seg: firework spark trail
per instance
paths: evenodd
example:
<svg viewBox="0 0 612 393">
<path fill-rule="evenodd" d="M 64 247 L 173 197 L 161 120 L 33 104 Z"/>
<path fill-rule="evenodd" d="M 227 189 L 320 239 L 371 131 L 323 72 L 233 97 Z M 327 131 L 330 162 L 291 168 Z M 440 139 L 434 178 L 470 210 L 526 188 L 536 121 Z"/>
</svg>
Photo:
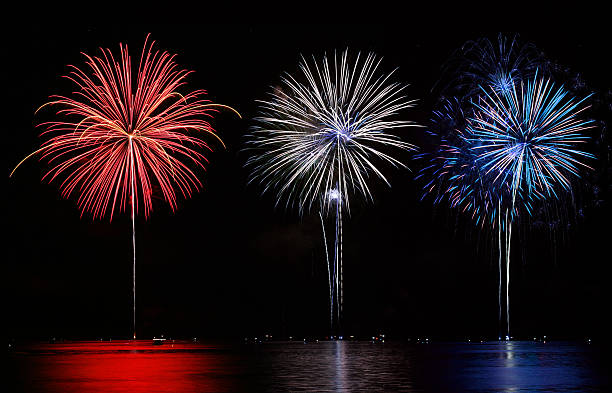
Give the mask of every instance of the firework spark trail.
<svg viewBox="0 0 612 393">
<path fill-rule="evenodd" d="M 510 281 L 510 256 L 513 224 L 521 214 L 532 214 L 534 203 L 555 201 L 561 191 L 572 193 L 572 178 L 579 177 L 581 168 L 590 168 L 582 160 L 595 157 L 580 148 L 588 139 L 584 132 L 594 127 L 593 121 L 581 118 L 588 106 L 584 105 L 588 96 L 581 99 L 570 96 L 563 86 L 557 87 L 549 80 L 539 77 L 536 72 L 532 80 L 511 83 L 509 91 L 501 93 L 494 87 L 481 87 L 481 97 L 472 101 L 470 111 L 466 118 L 466 124 L 452 130 L 448 137 L 443 138 L 438 151 L 421 175 L 430 174 L 431 178 L 424 188 L 426 194 L 437 193 L 435 203 L 447 199 L 451 206 L 470 214 L 478 225 L 483 226 L 487 223 L 494 228 L 498 226 L 500 276 L 499 299 L 501 317 L 501 272 L 502 248 L 505 262 L 506 337 L 510 337 L 509 287 Z"/>
<path fill-rule="evenodd" d="M 386 131 L 413 125 L 412 121 L 394 120 L 399 111 L 412 107 L 414 102 L 406 99 L 403 86 L 390 80 L 392 74 L 382 75 L 377 71 L 382 60 L 371 54 L 350 59 L 347 50 L 340 55 L 324 56 L 322 62 L 302 60 L 299 66 L 303 78 L 295 78 L 288 74 L 282 78 L 282 87 L 277 87 L 267 101 L 260 101 L 260 113 L 255 119 L 256 125 L 248 137 L 245 148 L 253 153 L 245 164 L 252 171 L 248 181 L 262 184 L 263 193 L 272 192 L 276 194 L 276 205 L 284 203 L 285 208 L 296 207 L 301 216 L 316 206 L 322 214 L 330 214 L 336 202 L 336 232 L 331 280 L 332 314 L 335 305 L 338 323 L 342 307 L 342 210 L 350 211 L 349 195 L 356 193 L 371 202 L 372 195 L 368 182 L 371 175 L 390 185 L 378 166 L 378 161 L 397 167 L 406 166 L 388 153 L 388 149 L 415 150 L 414 146 Z"/>
<path fill-rule="evenodd" d="M 333 325 L 333 310 L 334 304 L 332 280 L 332 274 L 330 266 L 326 235 L 325 230 L 325 226 L 323 218 L 323 214 L 320 210 L 319 212 L 321 223 L 323 237 L 323 241 L 325 249 L 326 260 L 327 264 L 328 276 L 328 280 L 330 295 L 329 294 L 330 304 L 330 326 Z"/>
<path fill-rule="evenodd" d="M 343 309 L 344 290 L 343 273 L 343 265 L 342 261 L 343 251 L 343 243 L 342 220 L 342 212 L 341 201 L 339 201 L 340 206 L 338 210 L 339 240 L 339 259 L 338 263 L 339 279 L 339 292 L 338 317 L 339 323 L 342 319 Z"/>
<path fill-rule="evenodd" d="M 337 323 L 340 324 L 343 308 L 343 274 L 342 257 L 343 253 L 342 246 L 342 205 L 340 197 L 342 194 L 338 188 L 338 194 L 336 197 L 336 209 L 335 232 L 335 264 L 334 268 L 336 299 L 337 299 L 336 306 Z M 338 326 L 339 330 L 340 326 Z"/>
<path fill-rule="evenodd" d="M 507 210 L 506 212 L 507 232 L 506 247 L 506 322 L 507 326 L 506 331 L 506 340 L 510 340 L 511 337 L 510 332 L 510 304 L 509 300 L 510 270 L 510 257 L 511 247 L 512 225 L 512 221 L 507 219 Z"/>
<path fill-rule="evenodd" d="M 133 265 L 133 339 L 136 340 L 136 244 L 135 221 L 135 183 L 134 168 L 133 143 L 133 139 L 130 135 L 129 140 L 130 161 L 131 183 L 130 181 L 131 188 L 130 192 L 131 196 L 131 213 L 132 235 Z"/>
<path fill-rule="evenodd" d="M 502 294 L 502 246 L 501 235 L 502 231 L 501 224 L 501 215 L 497 215 L 498 221 L 497 223 L 498 227 L 498 248 L 499 252 L 498 269 L 499 278 L 498 283 L 498 319 L 501 324 L 502 317 L 502 304 L 501 300 Z M 498 209 L 501 209 L 501 203 L 502 202 L 498 201 Z M 501 331 L 501 326 L 499 328 Z"/>
<path fill-rule="evenodd" d="M 210 136 L 224 145 L 208 121 L 221 108 L 233 109 L 204 99 L 205 90 L 197 90 L 182 94 L 177 90 L 186 84 L 186 77 L 192 72 L 179 68 L 174 60 L 175 55 L 155 50 L 147 35 L 135 77 L 132 73 L 132 65 L 127 46 L 120 44 L 120 58 L 116 61 L 110 49 L 101 49 L 102 55 L 98 57 L 85 54 L 87 69 L 70 66 L 71 72 L 65 77 L 78 87 L 71 97 L 53 96 L 51 101 L 41 107 L 58 106 L 56 115 L 63 119 L 39 124 L 43 129 L 40 136 L 47 138 L 39 149 L 29 155 L 17 165 L 11 174 L 28 158 L 38 155 L 49 162 L 51 167 L 42 178 L 48 181 L 60 180 L 61 195 L 66 198 L 78 193 L 77 203 L 82 215 L 89 212 L 95 220 L 108 215 L 111 222 L 116 209 L 123 213 L 129 204 L 132 223 L 134 338 L 136 334 L 135 307 L 136 238 L 135 233 L 135 217 L 142 209 L 147 219 L 153 207 L 152 199 L 154 187 L 159 187 L 162 197 L 175 212 L 179 194 L 186 199 L 202 187 L 195 171 L 205 169 L 204 164 L 208 162 L 203 152 L 212 150 L 208 144 L 199 138 L 201 134 Z"/>
</svg>

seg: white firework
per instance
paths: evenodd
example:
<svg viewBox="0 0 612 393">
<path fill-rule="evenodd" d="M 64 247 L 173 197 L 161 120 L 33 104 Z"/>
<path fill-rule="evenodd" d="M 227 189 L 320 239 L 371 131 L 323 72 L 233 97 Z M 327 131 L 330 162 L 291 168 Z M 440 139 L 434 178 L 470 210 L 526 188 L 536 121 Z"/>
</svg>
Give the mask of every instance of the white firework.
<svg viewBox="0 0 612 393">
<path fill-rule="evenodd" d="M 275 192 L 277 204 L 284 202 L 286 208 L 296 206 L 301 215 L 318 206 L 322 225 L 329 277 L 330 295 L 330 315 L 332 328 L 336 317 L 336 326 L 339 332 L 343 301 L 342 262 L 342 211 L 349 211 L 349 195 L 358 194 L 370 202 L 373 198 L 368 182 L 369 177 L 375 177 L 390 185 L 377 165 L 385 163 L 395 167 L 406 167 L 401 161 L 391 155 L 393 151 L 411 151 L 417 148 L 387 131 L 415 125 L 411 122 L 397 119 L 399 112 L 413 106 L 415 100 L 408 100 L 404 94 L 405 85 L 390 81 L 393 72 L 385 74 L 378 72 L 381 59 L 370 53 L 363 58 L 359 53 L 351 62 L 347 50 L 338 57 L 335 53 L 332 58 L 324 57 L 320 64 L 313 57 L 311 65 L 303 57 L 300 65 L 301 81 L 288 74 L 282 78 L 282 86 L 274 88 L 269 100 L 260 101 L 260 113 L 255 119 L 256 125 L 248 136 L 247 148 L 252 154 L 246 164 L 251 170 L 249 182 L 260 182 L 264 192 Z M 328 253 L 323 214 L 335 211 L 335 237 L 333 254 Z"/>
<path fill-rule="evenodd" d="M 276 192 L 278 203 L 284 201 L 287 207 L 294 204 L 302 215 L 318 205 L 325 213 L 338 200 L 342 201 L 343 208 L 349 210 L 349 194 L 355 192 L 372 201 L 368 178 L 373 174 L 389 185 L 388 181 L 376 165 L 384 161 L 394 166 L 406 167 L 399 160 L 389 155 L 388 149 L 414 150 L 415 146 L 403 141 L 397 136 L 387 133 L 392 129 L 414 125 L 409 121 L 395 119 L 399 111 L 413 106 L 414 100 L 406 99 L 403 85 L 390 81 L 393 72 L 385 75 L 378 72 L 381 59 L 369 53 L 362 62 L 362 56 L 358 54 L 353 62 L 349 62 L 349 54 L 346 50 L 339 58 L 335 53 L 331 59 L 325 56 L 320 64 L 314 60 L 310 65 L 303 57 L 299 67 L 304 77 L 302 83 L 289 74 L 282 78 L 282 86 L 274 89 L 269 100 L 260 101 L 260 113 L 255 119 L 256 125 L 248 137 L 247 148 L 253 152 L 246 165 L 251 169 L 250 182 L 261 182 L 265 192 Z"/>
</svg>

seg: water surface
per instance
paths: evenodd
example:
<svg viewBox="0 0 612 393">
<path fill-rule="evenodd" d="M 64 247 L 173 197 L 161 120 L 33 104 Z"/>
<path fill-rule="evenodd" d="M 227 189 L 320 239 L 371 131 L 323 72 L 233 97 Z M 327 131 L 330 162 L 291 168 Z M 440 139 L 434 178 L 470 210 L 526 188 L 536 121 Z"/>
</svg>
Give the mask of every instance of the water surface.
<svg viewBox="0 0 612 393">
<path fill-rule="evenodd" d="M 258 344 L 171 342 L 154 346 L 151 341 L 116 341 L 110 342 L 67 342 L 51 344 L 18 345 L 8 352 L 8 391 L 37 392 L 193 392 L 274 391 L 327 391 L 484 392 L 498 391 L 551 392 L 590 392 L 609 391 L 610 381 L 601 350 L 595 344 L 575 343 L 510 342 L 413 344 L 406 342 L 377 343 L 349 341 L 293 342 L 266 342 Z"/>
</svg>

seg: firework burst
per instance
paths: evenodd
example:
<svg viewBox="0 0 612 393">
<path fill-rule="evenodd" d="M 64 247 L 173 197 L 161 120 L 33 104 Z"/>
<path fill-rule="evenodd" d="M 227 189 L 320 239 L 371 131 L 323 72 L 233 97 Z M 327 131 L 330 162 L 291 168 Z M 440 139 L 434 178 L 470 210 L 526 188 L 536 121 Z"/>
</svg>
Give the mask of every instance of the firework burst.
<svg viewBox="0 0 612 393">
<path fill-rule="evenodd" d="M 149 42 L 147 36 L 135 76 L 127 45 L 120 45 L 120 56 L 117 61 L 109 49 L 101 49 L 101 57 L 85 55 L 87 68 L 72 66 L 67 78 L 78 87 L 71 96 L 51 96 L 51 101 L 41 107 L 56 107 L 58 120 L 38 124 L 43 130 L 40 137 L 46 138 L 41 147 L 25 159 L 37 155 L 51 164 L 43 179 L 49 181 L 58 181 L 62 196 L 67 198 L 77 194 L 79 207 L 82 213 L 90 213 L 94 218 L 113 217 L 117 210 L 124 211 L 130 208 L 132 221 L 134 254 L 134 338 L 135 333 L 135 217 L 141 210 L 147 218 L 153 207 L 152 199 L 154 186 L 158 186 L 162 197 L 174 211 L 177 206 L 177 195 L 187 198 L 203 186 L 196 175 L 197 169 L 203 169 L 207 160 L 204 153 L 213 149 L 200 136 L 208 136 L 223 145 L 209 121 L 220 106 L 205 99 L 205 90 L 197 90 L 182 94 L 178 92 L 191 72 L 180 68 L 174 61 L 175 55 L 153 49 L 154 42 Z"/>
<path fill-rule="evenodd" d="M 475 116 L 470 119 L 468 129 L 470 143 L 477 154 L 477 161 L 484 171 L 485 175 L 491 177 L 491 183 L 496 188 L 510 190 L 513 201 L 519 192 L 524 195 L 524 199 L 541 199 L 556 197 L 556 189 L 571 190 L 570 178 L 579 176 L 580 168 L 591 168 L 582 162 L 586 158 L 593 158 L 592 154 L 582 151 L 581 147 L 589 139 L 583 132 L 594 127 L 593 121 L 581 119 L 581 113 L 589 107 L 582 104 L 589 98 L 578 99 L 571 97 L 563 87 L 556 88 L 551 81 L 536 76 L 533 80 L 518 84 L 512 83 L 510 91 L 506 94 L 497 94 L 493 89 L 488 92 L 484 90 L 480 100 L 475 103 Z"/>
<path fill-rule="evenodd" d="M 449 86 L 451 90 L 465 96 L 478 96 L 480 92 L 479 86 L 488 86 L 498 93 L 505 93 L 511 90 L 513 84 L 533 76 L 537 69 L 542 67 L 544 63 L 542 56 L 535 46 L 531 44 L 522 44 L 517 35 L 509 37 L 499 33 L 497 40 L 491 40 L 487 38 L 482 38 L 466 42 L 454 55 L 446 66 L 444 71 L 451 79 Z"/>
<path fill-rule="evenodd" d="M 340 56 L 324 57 L 322 62 L 301 60 L 302 82 L 288 74 L 282 80 L 282 86 L 275 89 L 268 100 L 260 102 L 260 114 L 255 119 L 256 125 L 248 138 L 247 147 L 252 153 L 246 164 L 251 170 L 250 182 L 260 182 L 265 192 L 275 192 L 278 204 L 284 201 L 285 207 L 296 207 L 301 215 L 318 206 L 321 213 L 336 212 L 336 234 L 334 260 L 330 273 L 332 314 L 336 300 L 337 314 L 341 312 L 342 296 L 341 249 L 342 211 L 349 211 L 351 194 L 357 194 L 369 201 L 373 198 L 368 179 L 373 176 L 389 183 L 377 165 L 384 163 L 397 167 L 405 167 L 400 161 L 392 156 L 390 150 L 415 150 L 414 146 L 389 133 L 390 130 L 413 125 L 410 121 L 394 119 L 401 110 L 412 107 L 414 102 L 406 99 L 403 85 L 390 81 L 391 74 L 382 74 L 378 72 L 381 59 L 372 54 L 349 59 L 348 51 L 344 51 Z"/>
<path fill-rule="evenodd" d="M 370 54 L 362 60 L 359 54 L 352 64 L 345 50 L 339 58 L 335 55 L 331 60 L 326 55 L 320 65 L 314 60 L 312 66 L 303 58 L 300 67 L 306 82 L 302 83 L 288 75 L 282 79 L 283 87 L 277 88 L 268 101 L 261 101 L 261 114 L 254 119 L 258 124 L 249 136 L 248 148 L 260 154 L 253 154 L 246 164 L 252 169 L 251 181 L 259 181 L 264 187 L 264 191 L 275 191 L 279 201 L 285 200 L 287 206 L 296 205 L 300 213 L 308 212 L 317 203 L 326 211 L 340 198 L 349 210 L 349 194 L 354 191 L 368 199 L 373 198 L 367 181 L 371 173 L 388 184 L 387 180 L 375 164 L 374 160 L 381 160 L 396 166 L 405 166 L 385 151 L 390 147 L 413 151 L 414 146 L 400 140 L 397 136 L 387 133 L 388 130 L 408 126 L 412 122 L 390 119 L 403 109 L 412 107 L 413 102 L 405 99 L 403 85 L 388 82 L 391 75 L 376 75 L 381 60 Z M 330 194 L 339 196 L 329 199 Z"/>
<path fill-rule="evenodd" d="M 421 174 L 431 177 L 425 188 L 425 194 L 434 193 L 436 204 L 446 199 L 451 206 L 468 213 L 482 226 L 486 224 L 498 232 L 500 280 L 500 321 L 501 317 L 501 283 L 502 259 L 505 259 L 506 291 L 506 337 L 510 336 L 509 296 L 510 252 L 512 224 L 523 214 L 531 215 L 534 203 L 551 204 L 563 192 L 572 192 L 572 179 L 579 177 L 582 169 L 589 168 L 583 161 L 594 157 L 582 149 L 588 138 L 584 132 L 594 127 L 594 122 L 583 118 L 588 96 L 580 99 L 571 96 L 563 86 L 557 87 L 549 80 L 537 76 L 537 72 L 531 81 L 510 82 L 510 87 L 501 93 L 495 86 L 480 87 L 481 95 L 470 102 L 469 108 L 464 112 L 458 100 L 447 102 L 440 111 L 434 113 L 433 124 L 442 129 L 432 133 L 440 138 L 438 150 Z"/>
</svg>

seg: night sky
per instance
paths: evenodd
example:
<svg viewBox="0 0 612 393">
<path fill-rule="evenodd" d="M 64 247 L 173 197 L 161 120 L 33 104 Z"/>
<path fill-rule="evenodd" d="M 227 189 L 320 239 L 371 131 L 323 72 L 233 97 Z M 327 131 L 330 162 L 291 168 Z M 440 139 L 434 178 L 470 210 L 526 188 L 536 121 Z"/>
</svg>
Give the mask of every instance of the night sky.
<svg viewBox="0 0 612 393">
<path fill-rule="evenodd" d="M 178 337 L 314 336 L 330 334 L 327 273 L 318 215 L 298 216 L 297 212 L 274 208 L 274 197 L 261 195 L 258 185 L 247 185 L 243 139 L 257 110 L 256 99 L 263 99 L 284 72 L 296 73 L 300 54 L 320 56 L 335 49 L 372 51 L 383 57 L 383 71 L 399 67 L 395 79 L 409 84 L 408 97 L 420 100 L 415 108 L 404 112 L 403 117 L 425 125 L 437 97 L 432 89 L 447 58 L 467 40 L 482 37 L 496 39 L 497 31 L 405 31 L 402 26 L 286 25 L 252 26 L 158 26 L 70 27 L 24 27 L 7 67 L 10 88 L 3 95 L 7 195 L 4 276 L 6 295 L 5 323 L 12 338 L 67 338 L 131 337 L 132 248 L 130 214 L 119 215 L 110 222 L 81 217 L 75 199 L 62 200 L 56 184 L 40 183 L 47 163 L 30 160 L 9 180 L 10 169 L 40 144 L 35 124 L 50 117 L 50 113 L 34 116 L 34 111 L 53 94 L 69 94 L 73 86 L 63 78 L 68 64 L 83 65 L 82 52 L 95 55 L 101 46 L 117 52 L 119 42 L 127 43 L 136 58 L 149 32 L 159 48 L 176 54 L 180 66 L 196 71 L 189 79 L 189 88 L 206 88 L 212 101 L 232 106 L 243 115 L 242 121 L 229 112 L 219 113 L 213 123 L 228 149 L 217 146 L 202 180 L 206 188 L 189 200 L 181 200 L 174 214 L 159 198 L 149 220 L 139 217 L 136 223 L 137 265 L 137 325 L 141 338 L 161 334 Z M 445 205 L 433 206 L 431 199 L 420 200 L 422 182 L 413 178 L 421 165 L 407 152 L 400 157 L 413 171 L 384 168 L 393 188 L 374 181 L 374 204 L 351 203 L 351 215 L 344 220 L 345 333 L 363 337 L 383 332 L 393 337 L 497 337 L 497 251 L 488 234 Z M 609 130 L 601 129 L 610 119 L 610 54 L 608 38 L 602 31 L 520 33 L 521 41 L 534 43 L 552 61 L 567 68 L 567 75 L 578 75 L 595 94 L 591 116 L 600 124 L 588 149 L 599 157 L 577 191 L 573 215 L 552 233 L 539 224 L 521 228 L 512 243 L 511 319 L 513 335 L 579 338 L 599 336 L 609 331 L 611 213 Z M 423 129 L 411 128 L 399 130 L 404 140 L 428 148 Z"/>
</svg>

